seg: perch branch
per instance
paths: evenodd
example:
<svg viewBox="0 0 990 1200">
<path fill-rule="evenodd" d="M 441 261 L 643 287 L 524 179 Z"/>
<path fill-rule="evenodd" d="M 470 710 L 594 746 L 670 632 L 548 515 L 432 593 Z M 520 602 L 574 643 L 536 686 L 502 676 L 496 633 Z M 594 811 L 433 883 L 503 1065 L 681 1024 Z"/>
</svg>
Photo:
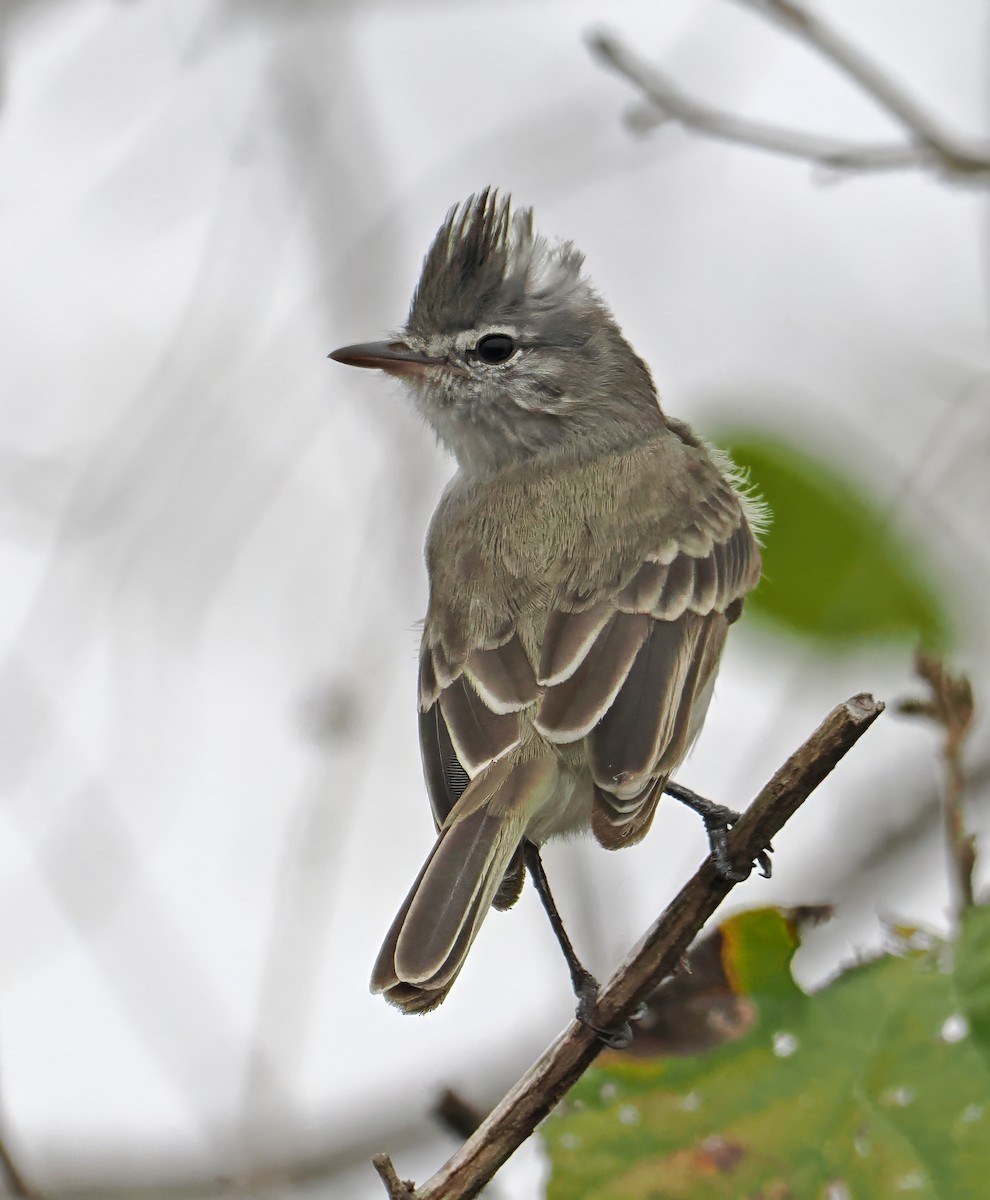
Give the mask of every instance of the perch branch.
<svg viewBox="0 0 990 1200">
<path fill-rule="evenodd" d="M 388 1173 L 391 1200 L 465 1200 L 476 1195 L 578 1079 L 603 1048 L 590 1028 L 574 1020 L 438 1172 L 418 1189 L 401 1182 L 387 1155 L 376 1156 L 375 1166 L 384 1179 Z M 729 838 L 729 857 L 740 865 L 751 863 L 883 710 L 883 703 L 862 693 L 837 706 L 773 776 L 733 828 Z M 673 971 L 697 933 L 734 887 L 707 860 L 636 946 L 600 994 L 597 1015 L 608 1027 L 626 1020 L 652 990 Z"/>
</svg>

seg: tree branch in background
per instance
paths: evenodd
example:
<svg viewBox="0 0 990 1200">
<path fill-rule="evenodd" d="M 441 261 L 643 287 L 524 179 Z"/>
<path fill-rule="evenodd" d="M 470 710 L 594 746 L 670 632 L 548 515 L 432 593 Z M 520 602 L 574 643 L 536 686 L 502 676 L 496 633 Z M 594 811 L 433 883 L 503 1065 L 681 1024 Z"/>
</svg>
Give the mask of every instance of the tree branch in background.
<svg viewBox="0 0 990 1200">
<path fill-rule="evenodd" d="M 374 1162 L 392 1200 L 466 1200 L 479 1192 L 592 1063 L 603 1045 L 588 1026 L 573 1021 L 433 1178 L 417 1189 L 400 1179 L 387 1155 L 377 1155 Z M 733 828 L 729 840 L 729 858 L 739 865 L 752 863 L 818 785 L 882 712 L 884 704 L 862 693 L 837 706 L 807 740 L 774 775 Z M 706 861 L 630 954 L 601 992 L 596 1016 L 602 1024 L 609 1027 L 628 1019 L 643 1000 L 675 969 L 696 935 L 735 885 Z"/>
<path fill-rule="evenodd" d="M 925 700 L 904 700 L 898 706 L 898 711 L 906 714 L 923 716 L 937 724 L 944 733 L 942 755 L 945 768 L 945 781 L 942 797 L 942 808 L 946 837 L 952 863 L 958 913 L 961 917 L 974 903 L 973 878 L 976 856 L 975 838 L 966 831 L 963 809 L 966 781 L 962 760 L 963 749 L 972 725 L 974 710 L 974 701 L 971 683 L 965 675 L 950 675 L 941 659 L 920 651 L 916 657 L 916 674 L 928 686 L 929 694 Z"/>
<path fill-rule="evenodd" d="M 463 1140 L 473 1134 L 482 1123 L 485 1117 L 484 1113 L 455 1090 L 450 1087 L 443 1091 L 433 1108 L 432 1114 L 446 1131 Z"/>
<path fill-rule="evenodd" d="M 766 122 L 742 118 L 691 98 L 658 69 L 644 61 L 613 36 L 599 31 L 588 38 L 591 51 L 601 61 L 634 84 L 650 104 L 650 109 L 632 120 L 637 129 L 670 120 L 709 137 L 808 161 L 831 171 L 846 172 L 909 169 L 931 170 L 956 182 L 973 182 L 984 185 L 990 172 L 990 148 L 986 144 L 968 143 L 949 134 L 877 65 L 822 20 L 792 0 L 734 0 L 760 15 L 769 17 L 831 63 L 905 128 L 909 140 L 905 143 L 859 144 L 807 133 Z"/>
<path fill-rule="evenodd" d="M 41 1195 L 30 1187 L 18 1167 L 11 1153 L 4 1137 L 0 1136 L 0 1178 L 4 1194 L 28 1200 L 42 1200 Z"/>
</svg>

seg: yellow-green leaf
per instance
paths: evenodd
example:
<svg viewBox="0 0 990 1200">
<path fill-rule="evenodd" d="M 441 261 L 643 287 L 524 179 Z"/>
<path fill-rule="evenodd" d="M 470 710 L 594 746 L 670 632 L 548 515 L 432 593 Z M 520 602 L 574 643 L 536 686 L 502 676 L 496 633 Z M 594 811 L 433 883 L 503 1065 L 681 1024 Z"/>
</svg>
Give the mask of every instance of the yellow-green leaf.
<svg viewBox="0 0 990 1200">
<path fill-rule="evenodd" d="M 955 973 L 947 970 L 945 948 L 912 949 L 852 968 L 816 994 L 806 995 L 790 980 L 788 947 L 795 933 L 785 914 L 764 910 L 738 917 L 723 945 L 735 960 L 735 974 L 752 984 L 756 1019 L 749 1032 L 704 1056 L 646 1060 L 611 1054 L 585 1076 L 542 1130 L 552 1163 L 548 1200 L 738 1200 L 742 1197 L 824 1200 L 828 1197 L 880 1198 L 908 1196 L 924 1200 L 974 1200 L 986 1194 L 990 1175 L 990 1065 L 962 1019 L 957 977 L 986 982 L 990 951 L 983 938 L 964 939 L 957 948 Z"/>
<path fill-rule="evenodd" d="M 793 633 L 829 645 L 873 639 L 893 639 L 936 646 L 948 643 L 950 627 L 945 598 L 925 560 L 923 547 L 905 531 L 898 530 L 893 519 L 863 487 L 825 460 L 786 442 L 748 433 L 714 435 L 712 440 L 728 449 L 734 461 L 748 473 L 755 490 L 769 504 L 773 519 L 765 544 L 763 579 L 747 603 L 747 611 L 769 619 Z"/>
</svg>

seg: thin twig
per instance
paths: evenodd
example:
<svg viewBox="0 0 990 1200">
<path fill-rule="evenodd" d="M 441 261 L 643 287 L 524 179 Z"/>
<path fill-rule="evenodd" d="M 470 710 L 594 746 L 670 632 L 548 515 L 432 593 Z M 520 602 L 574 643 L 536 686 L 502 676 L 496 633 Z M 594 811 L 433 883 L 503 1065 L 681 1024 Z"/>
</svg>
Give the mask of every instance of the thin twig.
<svg viewBox="0 0 990 1200">
<path fill-rule="evenodd" d="M 734 0 L 740 5 L 762 16 L 767 16 L 814 50 L 852 80 L 882 108 L 898 121 L 913 138 L 928 145 L 938 153 L 942 153 L 949 139 L 926 112 L 867 56 L 818 16 L 792 0 Z"/>
<path fill-rule="evenodd" d="M 463 1140 L 470 1136 L 481 1124 L 484 1119 L 484 1112 L 451 1087 L 443 1091 L 433 1108 L 432 1113 L 445 1130 Z"/>
<path fill-rule="evenodd" d="M 516 1084 L 468 1140 L 428 1182 L 409 1193 L 389 1193 L 393 1200 L 465 1200 L 476 1195 L 585 1071 L 603 1047 L 589 1027 L 574 1021 Z M 817 729 L 774 775 L 731 831 L 728 851 L 734 863 L 751 863 L 878 716 L 885 706 L 870 696 L 861 693 L 835 708 Z M 600 995 L 597 1016 L 610 1027 L 627 1019 L 652 990 L 671 973 L 702 926 L 734 887 L 707 860 L 622 964 Z"/>
<path fill-rule="evenodd" d="M 808 161 L 833 172 L 878 171 L 911 168 L 935 170 L 958 181 L 983 180 L 990 172 L 990 152 L 985 145 L 966 144 L 946 132 L 872 61 L 819 18 L 790 0 L 735 0 L 739 4 L 772 19 L 814 49 L 845 74 L 907 130 L 910 143 L 859 144 L 811 134 L 770 123 L 743 118 L 693 99 L 655 67 L 645 62 L 614 37 L 600 31 L 589 38 L 590 49 L 600 60 L 633 83 L 663 119 L 670 119 L 713 138 Z"/>
<path fill-rule="evenodd" d="M 2 1179 L 5 1192 L 12 1196 L 29 1200 L 42 1200 L 40 1193 L 30 1187 L 17 1165 L 4 1138 L 0 1137 L 0 1179 Z"/>
<path fill-rule="evenodd" d="M 390 1158 L 386 1153 L 379 1153 L 372 1158 L 372 1165 L 383 1181 L 390 1200 L 411 1200 L 414 1196 L 414 1186 L 411 1181 L 405 1181 L 400 1179 Z"/>
<path fill-rule="evenodd" d="M 971 683 L 965 675 L 950 675 L 941 659 L 920 651 L 916 657 L 916 673 L 928 687 L 929 695 L 923 700 L 905 700 L 897 708 L 902 713 L 926 717 L 940 727 L 944 734 L 942 755 L 945 771 L 945 782 L 942 795 L 942 810 L 946 838 L 952 865 L 958 912 L 961 917 L 974 903 L 973 879 L 976 857 L 975 839 L 966 829 L 963 806 L 966 787 L 966 778 L 962 761 L 963 749 L 972 725 L 974 713 L 974 700 Z"/>
<path fill-rule="evenodd" d="M 599 59 L 635 85 L 657 111 L 659 120 L 669 119 L 712 138 L 807 161 L 829 170 L 841 171 L 905 169 L 921 166 L 923 157 L 915 147 L 893 144 L 856 145 L 837 139 L 812 135 L 774 124 L 744 118 L 692 99 L 659 70 L 642 59 L 617 39 L 602 31 L 589 37 L 589 47 Z"/>
</svg>

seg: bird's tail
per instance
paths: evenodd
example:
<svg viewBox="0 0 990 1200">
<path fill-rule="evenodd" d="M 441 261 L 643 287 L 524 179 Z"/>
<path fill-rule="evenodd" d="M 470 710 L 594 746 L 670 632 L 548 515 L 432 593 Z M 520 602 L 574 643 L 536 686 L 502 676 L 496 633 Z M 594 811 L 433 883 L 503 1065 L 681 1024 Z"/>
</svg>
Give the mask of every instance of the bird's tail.
<svg viewBox="0 0 990 1200">
<path fill-rule="evenodd" d="M 513 887 L 499 888 L 518 864 L 517 854 L 532 815 L 551 799 L 557 782 L 557 765 L 551 759 L 533 759 L 523 762 L 497 761 L 477 776 L 465 790 L 442 827 L 436 843 L 388 933 L 373 970 L 370 989 L 406 1012 L 425 1012 L 442 1003 L 457 976 L 491 903 L 504 900 Z"/>
</svg>

